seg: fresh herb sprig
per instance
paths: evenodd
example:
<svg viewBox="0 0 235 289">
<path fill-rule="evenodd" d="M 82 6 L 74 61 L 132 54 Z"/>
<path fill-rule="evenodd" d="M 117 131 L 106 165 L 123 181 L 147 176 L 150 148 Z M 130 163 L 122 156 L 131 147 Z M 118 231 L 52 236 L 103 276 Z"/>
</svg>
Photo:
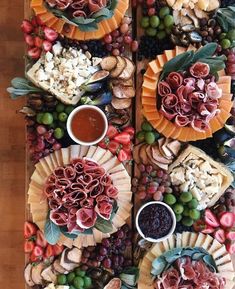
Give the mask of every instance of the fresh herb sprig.
<svg viewBox="0 0 235 289">
<path fill-rule="evenodd" d="M 215 43 L 209 43 L 195 52 L 193 51 L 188 51 L 178 55 L 167 62 L 165 64 L 163 68 L 163 70 L 161 74 L 160 80 L 162 80 L 171 72 L 175 72 L 184 71 L 188 69 L 191 65 L 197 62 L 203 62 L 208 64 L 210 68 L 210 73 L 216 76 L 217 78 L 218 71 L 219 71 L 225 68 L 225 62 L 226 58 L 224 55 L 220 56 L 213 56 L 217 48 L 217 44 Z"/>
<path fill-rule="evenodd" d="M 220 8 L 217 10 L 217 14 L 216 17 L 218 22 L 222 28 L 224 32 L 228 32 L 230 28 L 231 29 L 234 29 L 235 27 L 235 6 L 229 6 L 225 8 Z"/>
</svg>

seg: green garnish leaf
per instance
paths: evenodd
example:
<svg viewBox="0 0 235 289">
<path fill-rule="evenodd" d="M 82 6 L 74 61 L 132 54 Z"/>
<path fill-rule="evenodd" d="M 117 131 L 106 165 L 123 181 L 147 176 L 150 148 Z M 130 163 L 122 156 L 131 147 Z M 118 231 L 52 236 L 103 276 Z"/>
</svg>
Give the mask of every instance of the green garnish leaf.
<svg viewBox="0 0 235 289">
<path fill-rule="evenodd" d="M 48 215 L 45 226 L 45 231 L 44 231 L 46 239 L 49 244 L 54 245 L 56 244 L 60 237 L 61 232 L 59 226 L 52 222 L 49 216 L 50 215 Z"/>
<path fill-rule="evenodd" d="M 113 226 L 111 220 L 106 220 L 102 218 L 99 216 L 98 215 L 96 222 L 94 226 L 95 228 L 103 233 L 108 233 L 112 232 L 113 228 Z"/>
<path fill-rule="evenodd" d="M 212 57 L 215 52 L 217 48 L 217 43 L 210 43 L 206 45 L 201 48 L 196 52 L 194 53 L 193 62 L 195 62 L 202 58 L 206 58 L 211 56 Z"/>
</svg>

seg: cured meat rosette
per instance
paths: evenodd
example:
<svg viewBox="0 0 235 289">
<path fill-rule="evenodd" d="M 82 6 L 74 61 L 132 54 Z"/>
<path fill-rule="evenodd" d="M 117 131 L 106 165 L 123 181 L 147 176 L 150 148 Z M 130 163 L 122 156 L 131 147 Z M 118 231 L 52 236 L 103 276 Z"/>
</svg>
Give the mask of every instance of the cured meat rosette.
<svg viewBox="0 0 235 289">
<path fill-rule="evenodd" d="M 219 103 L 218 99 L 222 96 L 222 91 L 215 82 L 215 77 L 210 74 L 210 68 L 208 64 L 199 62 L 196 62 L 186 71 L 182 73 L 180 72 L 172 72 L 163 80 L 158 83 L 158 93 L 161 97 L 158 104 L 160 111 L 164 116 L 164 117 L 173 122 L 180 127 L 184 127 L 188 126 L 192 128 L 196 131 L 202 132 L 208 129 L 210 120 L 219 112 Z"/>
<path fill-rule="evenodd" d="M 44 189 L 44 193 L 47 197 L 50 210 L 50 220 L 59 226 L 66 226 L 69 233 L 72 233 L 76 231 L 82 232 L 94 226 L 98 217 L 109 220 L 114 209 L 115 199 L 117 199 L 118 192 L 117 188 L 113 186 L 111 178 L 106 174 L 104 168 L 103 168 L 94 162 L 86 159 L 76 159 L 69 165 L 56 168 L 52 174 L 47 179 Z"/>
</svg>

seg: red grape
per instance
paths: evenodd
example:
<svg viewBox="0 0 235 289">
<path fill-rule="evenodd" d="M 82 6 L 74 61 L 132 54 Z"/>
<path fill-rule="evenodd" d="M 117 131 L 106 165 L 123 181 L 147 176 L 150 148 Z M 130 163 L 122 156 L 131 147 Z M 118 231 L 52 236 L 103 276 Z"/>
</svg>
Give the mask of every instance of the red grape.
<svg viewBox="0 0 235 289">
<path fill-rule="evenodd" d="M 151 16 L 155 15 L 156 11 L 156 9 L 154 8 L 149 8 L 148 11 L 148 15 Z"/>
<path fill-rule="evenodd" d="M 130 35 L 126 35 L 125 37 L 124 35 L 124 42 L 127 44 L 131 44 L 132 42 L 133 41 L 131 36 Z"/>
<path fill-rule="evenodd" d="M 117 29 L 111 32 L 112 37 L 113 37 L 117 38 L 120 34 L 119 30 Z"/>
<path fill-rule="evenodd" d="M 112 265 L 112 263 L 111 259 L 107 258 L 105 258 L 102 262 L 102 264 L 105 268 L 110 269 Z"/>
<path fill-rule="evenodd" d="M 119 49 L 116 48 L 112 50 L 112 54 L 115 56 L 121 55 L 120 54 L 120 53 Z"/>
<path fill-rule="evenodd" d="M 148 0 L 146 1 L 147 5 L 148 6 L 153 6 L 155 4 L 155 0 Z"/>
<path fill-rule="evenodd" d="M 104 42 L 108 44 L 112 43 L 113 38 L 112 37 L 110 34 L 107 34 L 104 38 Z"/>
</svg>

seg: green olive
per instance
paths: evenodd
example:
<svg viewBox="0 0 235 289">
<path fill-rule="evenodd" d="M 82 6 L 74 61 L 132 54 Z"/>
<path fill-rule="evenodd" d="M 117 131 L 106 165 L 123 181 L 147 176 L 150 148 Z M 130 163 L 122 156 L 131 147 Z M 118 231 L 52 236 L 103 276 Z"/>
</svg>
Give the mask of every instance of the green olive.
<svg viewBox="0 0 235 289">
<path fill-rule="evenodd" d="M 71 106 L 66 106 L 65 111 L 65 112 L 68 116 L 74 109 L 74 107 L 70 105 Z"/>
</svg>

